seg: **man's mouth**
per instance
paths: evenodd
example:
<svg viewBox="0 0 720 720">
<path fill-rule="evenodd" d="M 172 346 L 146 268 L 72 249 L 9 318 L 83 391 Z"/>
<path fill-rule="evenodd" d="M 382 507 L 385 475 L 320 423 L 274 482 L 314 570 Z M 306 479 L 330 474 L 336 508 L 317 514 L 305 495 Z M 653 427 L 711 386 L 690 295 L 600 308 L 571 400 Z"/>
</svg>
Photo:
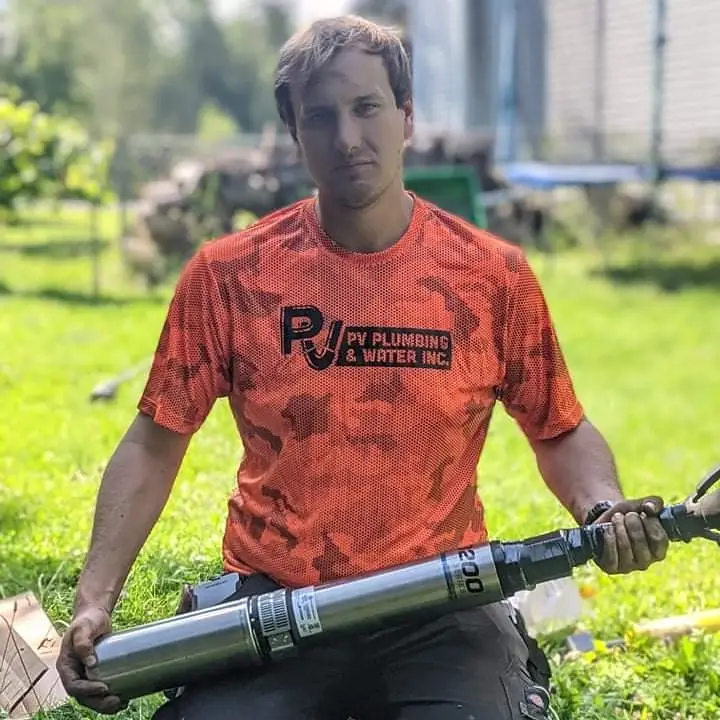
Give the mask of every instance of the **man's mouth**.
<svg viewBox="0 0 720 720">
<path fill-rule="evenodd" d="M 366 166 L 373 164 L 371 160 L 356 160 L 350 162 L 344 163 L 339 166 L 339 170 L 344 170 L 349 169 Z"/>
</svg>

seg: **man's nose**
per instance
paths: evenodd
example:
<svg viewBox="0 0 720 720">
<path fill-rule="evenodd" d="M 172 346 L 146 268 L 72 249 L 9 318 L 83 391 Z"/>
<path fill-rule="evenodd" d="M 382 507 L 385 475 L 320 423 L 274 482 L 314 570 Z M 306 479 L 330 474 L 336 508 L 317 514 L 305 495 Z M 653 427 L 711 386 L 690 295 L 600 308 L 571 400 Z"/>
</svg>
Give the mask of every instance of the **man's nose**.
<svg viewBox="0 0 720 720">
<path fill-rule="evenodd" d="M 337 118 L 335 137 L 335 143 L 338 150 L 344 154 L 347 154 L 360 146 L 360 129 L 357 120 L 348 113 L 342 113 Z"/>
</svg>

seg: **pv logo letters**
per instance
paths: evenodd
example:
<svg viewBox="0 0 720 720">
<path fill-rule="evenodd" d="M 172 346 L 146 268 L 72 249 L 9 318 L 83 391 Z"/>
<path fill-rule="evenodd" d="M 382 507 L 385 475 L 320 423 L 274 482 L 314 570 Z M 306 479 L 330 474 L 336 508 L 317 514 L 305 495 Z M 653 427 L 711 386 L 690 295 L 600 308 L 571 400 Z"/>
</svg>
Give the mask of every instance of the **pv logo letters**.
<svg viewBox="0 0 720 720">
<path fill-rule="evenodd" d="M 327 369 L 332 365 L 355 367 L 399 367 L 440 370 L 450 370 L 452 363 L 452 339 L 449 331 L 419 328 L 372 326 L 347 326 L 340 319 L 327 322 L 321 311 L 316 306 L 285 306 L 281 312 L 281 346 L 284 355 L 289 355 L 294 351 L 300 351 L 311 368 L 319 371 Z"/>
</svg>

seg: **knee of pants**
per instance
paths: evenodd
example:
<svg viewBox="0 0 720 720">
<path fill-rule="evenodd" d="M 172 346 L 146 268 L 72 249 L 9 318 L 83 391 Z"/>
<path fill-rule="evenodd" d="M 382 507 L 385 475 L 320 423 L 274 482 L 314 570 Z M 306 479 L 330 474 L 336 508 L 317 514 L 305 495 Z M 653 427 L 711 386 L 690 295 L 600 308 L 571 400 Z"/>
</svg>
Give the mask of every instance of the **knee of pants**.
<svg viewBox="0 0 720 720">
<path fill-rule="evenodd" d="M 543 688 L 529 686 L 525 686 L 519 695 L 516 688 L 511 687 L 511 683 L 502 683 L 502 689 L 492 697 L 487 697 L 478 702 L 451 702 L 447 701 L 427 702 L 415 702 L 398 706 L 391 714 L 383 715 L 383 719 L 400 720 L 549 720 L 554 716 L 550 708 L 549 697 Z"/>
<path fill-rule="evenodd" d="M 352 677 L 350 659 L 343 648 L 328 647 L 306 652 L 300 657 L 287 659 L 273 667 L 223 675 L 185 688 L 181 694 L 160 708 L 154 720 L 241 720 L 258 718 L 264 720 L 319 720 L 328 716 L 335 720 L 334 710 L 346 702 L 348 683 Z"/>
<path fill-rule="evenodd" d="M 299 698 L 284 694 L 281 689 L 274 693 L 261 693 L 235 698 L 227 693 L 219 692 L 215 694 L 210 690 L 171 701 L 160 707 L 153 717 L 153 720 L 238 720 L 261 718 L 265 720 L 315 720 L 321 716 L 321 710 L 314 698 Z"/>
<path fill-rule="evenodd" d="M 178 720 L 177 708 L 174 701 L 167 701 L 158 708 L 152 716 L 151 720 Z"/>
</svg>

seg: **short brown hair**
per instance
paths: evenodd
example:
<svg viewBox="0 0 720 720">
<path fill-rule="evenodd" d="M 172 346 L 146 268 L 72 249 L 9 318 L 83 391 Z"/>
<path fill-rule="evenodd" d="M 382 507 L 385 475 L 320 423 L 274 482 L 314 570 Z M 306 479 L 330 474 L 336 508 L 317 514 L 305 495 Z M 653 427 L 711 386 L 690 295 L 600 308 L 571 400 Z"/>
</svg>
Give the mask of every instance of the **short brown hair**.
<svg viewBox="0 0 720 720">
<path fill-rule="evenodd" d="M 282 120 L 295 137 L 296 121 L 291 101 L 290 90 L 292 84 L 298 82 L 304 85 L 339 51 L 350 46 L 359 47 L 369 53 L 380 55 L 386 68 L 396 104 L 399 108 L 412 97 L 412 81 L 410 60 L 398 32 L 389 27 L 384 27 L 356 15 L 347 15 L 338 17 L 317 20 L 306 29 L 295 34 L 285 43 L 280 52 L 275 74 L 274 94 L 277 110 Z"/>
</svg>

